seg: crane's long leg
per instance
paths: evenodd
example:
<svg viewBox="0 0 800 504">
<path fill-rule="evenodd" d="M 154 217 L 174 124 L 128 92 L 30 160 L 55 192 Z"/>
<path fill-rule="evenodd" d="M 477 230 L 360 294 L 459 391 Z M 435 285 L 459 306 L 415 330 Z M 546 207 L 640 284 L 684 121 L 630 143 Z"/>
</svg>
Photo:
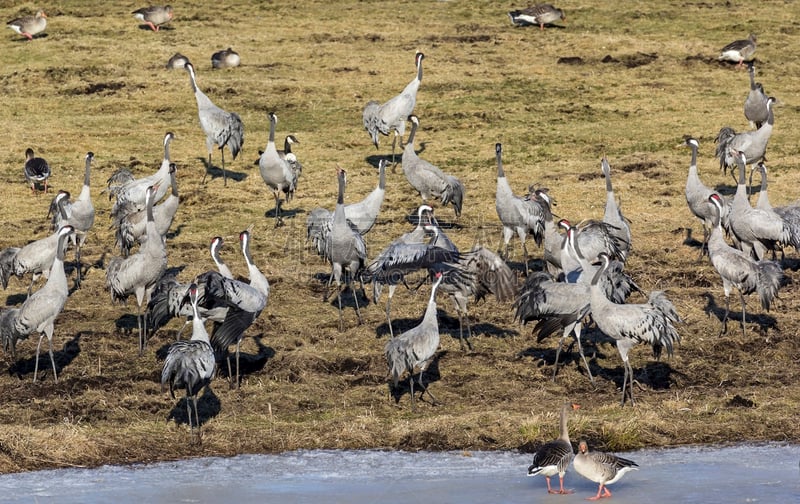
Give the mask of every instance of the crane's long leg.
<svg viewBox="0 0 800 504">
<path fill-rule="evenodd" d="M 577 322 L 574 327 L 574 332 L 578 347 L 580 355 L 587 372 L 590 381 L 594 386 L 594 380 L 584 353 L 580 337 L 582 326 L 582 322 Z"/>
<path fill-rule="evenodd" d="M 464 321 L 466 321 L 467 333 L 466 344 L 469 351 L 473 351 L 473 346 L 471 342 L 471 328 L 468 315 L 465 309 L 462 313 L 462 311 L 457 308 L 457 312 L 459 316 L 459 338 L 460 348 L 463 352 L 464 348 L 464 344 L 463 329 Z"/>
<path fill-rule="evenodd" d="M 81 269 L 80 246 L 80 240 L 78 240 L 76 244 L 76 250 L 75 254 L 76 260 L 76 284 L 77 288 L 80 288 L 81 282 Z"/>
<path fill-rule="evenodd" d="M 386 318 L 390 333 L 390 337 L 394 339 L 392 324 L 390 315 L 392 298 L 396 287 L 394 284 L 390 284 L 389 287 L 388 297 L 386 307 Z"/>
<path fill-rule="evenodd" d="M 343 313 L 341 297 L 341 284 L 337 279 L 336 283 L 337 295 L 339 315 L 339 331 L 342 332 L 344 331 Z"/>
<path fill-rule="evenodd" d="M 422 390 L 420 397 L 420 400 L 426 392 L 430 397 L 432 402 L 431 404 L 438 404 L 438 400 L 434 396 L 423 383 L 423 371 L 421 370 L 418 377 L 418 383 Z"/>
<path fill-rule="evenodd" d="M 725 298 L 725 312 L 722 321 L 722 325 L 721 330 L 719 334 L 720 336 L 726 333 L 727 331 L 727 320 L 728 320 L 730 300 L 728 295 L 726 295 Z"/>
<path fill-rule="evenodd" d="M 56 366 L 54 359 L 53 347 L 52 342 L 52 334 L 48 334 L 49 351 L 49 355 L 54 374 L 54 381 L 57 383 L 58 380 Z M 37 361 L 38 363 L 38 359 L 37 357 Z"/>
<path fill-rule="evenodd" d="M 190 428 L 190 432 L 194 433 L 194 430 L 192 424 L 191 405 L 190 400 L 189 389 L 187 385 L 187 395 L 185 401 L 186 401 L 187 413 L 187 420 L 189 424 Z"/>
<path fill-rule="evenodd" d="M 224 183 L 223 184 L 225 188 L 227 185 L 227 178 L 225 169 L 224 152 L 223 146 L 221 146 L 219 150 L 220 150 L 222 162 L 222 167 L 223 179 Z"/>
<path fill-rule="evenodd" d="M 274 191 L 275 203 L 275 228 L 279 227 L 283 225 L 283 220 L 281 214 L 281 201 L 279 191 Z"/>
<path fill-rule="evenodd" d="M 236 345 L 236 369 L 235 384 L 234 388 L 239 388 L 240 366 L 240 348 L 241 338 L 238 338 Z"/>
<path fill-rule="evenodd" d="M 196 393 L 193 397 L 193 401 L 195 413 L 195 426 L 196 424 L 198 438 L 199 438 L 200 432 L 199 412 L 198 407 L 198 401 Z"/>
<path fill-rule="evenodd" d="M 411 408 L 412 412 L 416 412 L 415 406 L 414 385 L 413 374 L 413 370 L 409 372 L 409 384 L 411 400 Z"/>
<path fill-rule="evenodd" d="M 397 139 L 399 135 L 397 131 L 395 129 L 394 132 L 392 146 L 392 173 L 396 173 L 396 164 L 397 164 L 395 160 L 395 150 L 397 142 Z"/>
<path fill-rule="evenodd" d="M 746 309 L 746 305 L 744 296 L 740 291 L 740 297 L 742 308 L 742 335 L 745 336 L 745 331 L 746 315 L 745 311 Z"/>
<path fill-rule="evenodd" d="M 37 345 L 36 355 L 35 362 L 35 369 L 34 373 L 33 382 L 36 382 L 38 373 L 39 357 L 40 353 L 40 349 L 43 337 L 44 337 L 44 333 L 41 333 L 40 336 L 39 341 Z"/>
<path fill-rule="evenodd" d="M 212 158 L 211 149 L 209 146 L 208 153 L 208 161 L 206 169 L 203 178 L 201 182 L 203 184 L 205 184 L 206 178 L 208 174 L 212 167 Z"/>
<path fill-rule="evenodd" d="M 564 332 L 558 343 L 553 370 L 552 381 L 555 382 L 556 377 L 559 366 L 560 354 L 566 337 L 569 332 L 569 328 L 565 328 Z"/>
</svg>

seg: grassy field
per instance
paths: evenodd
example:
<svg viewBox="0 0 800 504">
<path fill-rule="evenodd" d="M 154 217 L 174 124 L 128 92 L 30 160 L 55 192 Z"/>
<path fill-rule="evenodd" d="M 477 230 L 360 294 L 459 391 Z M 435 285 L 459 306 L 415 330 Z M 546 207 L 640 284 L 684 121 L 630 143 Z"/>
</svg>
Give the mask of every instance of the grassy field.
<svg viewBox="0 0 800 504">
<path fill-rule="evenodd" d="M 569 399 L 583 406 L 570 420 L 571 436 L 607 450 L 695 443 L 800 439 L 796 414 L 800 398 L 796 251 L 789 250 L 784 264 L 788 282 L 769 314 L 750 298 L 745 336 L 734 322 L 726 335 L 719 334 L 724 301 L 720 279 L 707 260 L 697 261 L 700 224 L 688 211 L 683 193 L 690 152 L 679 144 L 687 133 L 700 139 L 699 173 L 705 182 L 732 194 L 733 180 L 718 170 L 713 141 L 720 127 L 748 128 L 741 109 L 749 88 L 747 72 L 716 60 L 720 47 L 751 32 L 758 34 L 757 77 L 779 102 L 768 154 L 773 206 L 798 198 L 797 143 L 800 63 L 790 55 L 800 42 L 799 7 L 789 1 L 760 1 L 758 18 L 745 2 L 565 2 L 566 21 L 545 29 L 512 27 L 506 11 L 526 5 L 503 2 L 371 1 L 227 2 L 228 8 L 211 11 L 203 1 L 180 2 L 172 23 L 155 33 L 140 26 L 130 13 L 144 4 L 78 0 L 41 5 L 0 1 L 0 11 L 9 19 L 43 8 L 48 14 L 48 31 L 29 42 L 7 29 L 2 40 L 0 178 L 4 184 L 0 247 L 18 246 L 47 235 L 49 195 L 32 195 L 21 174 L 26 146 L 51 162 L 53 188 L 79 192 L 86 151 L 96 153 L 91 185 L 98 218 L 82 254 L 86 277 L 57 320 L 54 342 L 60 375 L 31 383 L 37 337 L 20 343 L 16 361 L 4 353 L 0 383 L 0 472 L 311 448 L 474 449 L 531 450 L 557 435 L 557 406 Z M 362 307 L 366 323 L 358 326 L 349 294 L 345 332 L 337 331 L 337 307 L 321 298 L 330 267 L 305 246 L 305 217 L 314 206 L 334 207 L 337 163 L 348 171 L 347 201 L 356 201 L 375 187 L 377 159 L 389 155 L 390 141 L 384 137 L 377 151 L 362 128 L 361 111 L 367 100 L 393 97 L 414 77 L 414 51 L 425 52 L 424 75 L 417 102 L 421 156 L 462 179 L 467 189 L 463 214 L 449 235 L 464 250 L 477 242 L 497 251 L 502 233 L 494 207 L 495 142 L 503 142 L 506 173 L 517 194 L 533 183 L 551 188 L 557 215 L 575 221 L 602 216 L 605 194 L 599 158 L 609 157 L 617 196 L 633 227 L 633 250 L 626 268 L 644 290 L 665 289 L 685 320 L 674 358 L 657 362 L 643 345 L 630 356 L 639 381 L 636 407 L 619 407 L 623 368 L 613 342 L 594 329 L 586 332 L 586 347 L 598 386 L 592 389 L 573 353 L 569 353 L 555 383 L 550 380 L 556 340 L 537 343 L 530 329 L 514 322 L 512 306 L 491 300 L 471 306 L 475 351 L 458 350 L 458 318 L 445 296 L 438 301 L 442 344 L 428 375 L 440 405 L 420 404 L 412 414 L 407 393 L 396 403 L 389 395 L 383 349 L 388 337 L 383 303 Z M 143 176 L 158 169 L 166 131 L 175 132 L 171 155 L 178 167 L 181 206 L 167 244 L 169 261 L 184 282 L 213 266 L 207 250 L 211 237 L 221 235 L 229 242 L 222 255 L 237 275 L 247 275 L 235 237 L 252 224 L 253 257 L 273 285 L 268 307 L 248 333 L 243 348 L 246 372 L 240 389 L 230 391 L 225 377 L 217 378 L 202 396 L 203 443 L 193 443 L 185 421 L 185 404 L 160 391 L 162 359 L 180 324 L 176 320 L 152 339 L 144 356 L 138 356 L 134 302 L 114 306 L 105 287 L 105 266 L 116 253 L 107 216 L 112 203 L 101 192 L 110 173 L 124 166 Z M 187 72 L 164 68 L 176 50 L 193 60 L 200 88 L 219 106 L 241 114 L 246 129 L 244 149 L 234 162 L 227 151 L 228 186 L 214 169 L 203 185 L 206 152 Z M 286 205 L 287 226 L 274 229 L 273 199 L 253 163 L 267 142 L 269 111 L 278 114 L 278 139 L 291 132 L 302 142 L 293 149 L 305 167 L 295 199 Z M 421 203 L 400 172 L 388 174 L 386 197 L 377 226 L 366 236 L 370 257 L 411 227 L 406 217 Z M 392 308 L 398 330 L 415 326 L 425 308 L 428 286 L 415 293 L 399 289 Z M 210 54 L 230 46 L 242 56 L 240 68 L 212 71 Z M 7 306 L 23 302 L 28 279 L 12 280 L 5 293 Z M 522 253 L 515 241 L 510 260 L 519 269 Z M 453 223 L 451 208 L 437 208 L 438 218 Z"/>
</svg>

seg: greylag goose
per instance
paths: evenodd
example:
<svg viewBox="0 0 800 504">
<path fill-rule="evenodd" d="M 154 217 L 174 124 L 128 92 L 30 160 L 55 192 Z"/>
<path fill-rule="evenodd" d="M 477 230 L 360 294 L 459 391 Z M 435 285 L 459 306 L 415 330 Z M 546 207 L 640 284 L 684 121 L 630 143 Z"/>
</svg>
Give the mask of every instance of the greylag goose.
<svg viewBox="0 0 800 504">
<path fill-rule="evenodd" d="M 632 470 L 638 470 L 638 464 L 628 459 L 617 456 L 613 454 L 601 452 L 590 452 L 586 441 L 581 440 L 579 444 L 578 453 L 574 459 L 574 468 L 578 473 L 586 478 L 599 484 L 598 493 L 593 497 L 586 498 L 589 500 L 597 500 L 602 497 L 611 497 L 612 495 L 606 486 L 616 482 L 626 473 Z"/>
<path fill-rule="evenodd" d="M 240 65 L 240 55 L 229 47 L 228 48 L 214 53 L 211 58 L 212 67 L 218 69 L 236 67 Z"/>
<path fill-rule="evenodd" d="M 47 24 L 46 15 L 44 11 L 40 10 L 33 16 L 24 16 L 8 22 L 7 26 L 18 34 L 25 36 L 28 40 L 32 40 L 34 35 L 36 35 L 44 31 Z"/>
<path fill-rule="evenodd" d="M 169 4 L 164 6 L 150 6 L 138 9 L 132 13 L 135 18 L 143 22 L 154 31 L 159 31 L 160 25 L 164 24 L 172 20 L 173 16 L 173 8 Z"/>
<path fill-rule="evenodd" d="M 48 184 L 48 180 L 51 175 L 51 169 L 46 160 L 40 157 L 35 157 L 34 151 L 30 148 L 25 151 L 26 161 L 24 167 L 24 174 L 27 181 L 30 185 L 33 193 L 36 194 L 36 185 L 39 183 L 43 184 L 45 193 L 47 193 Z"/>
<path fill-rule="evenodd" d="M 541 474 L 545 476 L 549 494 L 570 494 L 574 492 L 563 488 L 563 477 L 574 456 L 573 449 L 569 439 L 567 420 L 568 409 L 578 410 L 580 406 L 578 404 L 566 402 L 562 406 L 560 414 L 560 436 L 555 440 L 544 444 L 534 455 L 532 463 L 528 469 L 528 476 Z M 559 474 L 560 490 L 551 489 L 550 477 Z"/>
<path fill-rule="evenodd" d="M 737 68 L 742 67 L 745 60 L 751 60 L 756 49 L 756 35 L 751 33 L 747 39 L 736 40 L 723 47 L 718 58 L 721 61 L 729 61 L 737 63 Z"/>
<path fill-rule="evenodd" d="M 512 23 L 518 26 L 539 25 L 542 31 L 545 24 L 550 24 L 556 21 L 566 19 L 565 15 L 562 10 L 557 8 L 550 4 L 537 4 L 524 9 L 511 11 L 508 13 Z"/>
<path fill-rule="evenodd" d="M 190 60 L 185 56 L 178 52 L 176 52 L 168 61 L 166 65 L 166 69 L 184 69 L 186 63 L 190 63 Z"/>
</svg>

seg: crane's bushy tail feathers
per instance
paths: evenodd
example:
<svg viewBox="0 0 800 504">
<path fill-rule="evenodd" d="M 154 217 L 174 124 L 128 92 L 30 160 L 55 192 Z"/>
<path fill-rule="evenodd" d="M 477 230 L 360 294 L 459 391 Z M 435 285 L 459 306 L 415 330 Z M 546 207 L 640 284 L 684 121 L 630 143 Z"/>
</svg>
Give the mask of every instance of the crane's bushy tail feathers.
<svg viewBox="0 0 800 504">
<path fill-rule="evenodd" d="M 453 176 L 447 175 L 447 182 L 445 190 L 442 194 L 441 200 L 443 205 L 446 205 L 452 203 L 457 217 L 460 217 L 463 204 L 463 200 L 465 193 L 465 189 L 461 181 L 457 178 Z"/>
<path fill-rule="evenodd" d="M 762 306 L 765 310 L 769 310 L 772 302 L 776 297 L 784 276 L 779 263 L 767 260 L 762 260 L 757 263 L 758 278 L 757 283 L 757 290 Z"/>
</svg>

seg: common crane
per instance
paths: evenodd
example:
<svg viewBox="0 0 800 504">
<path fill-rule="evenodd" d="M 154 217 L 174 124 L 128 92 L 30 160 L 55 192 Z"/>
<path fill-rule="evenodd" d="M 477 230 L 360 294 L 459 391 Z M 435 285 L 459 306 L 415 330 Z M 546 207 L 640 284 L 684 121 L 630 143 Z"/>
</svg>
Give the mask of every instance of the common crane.
<svg viewBox="0 0 800 504">
<path fill-rule="evenodd" d="M 426 205 L 431 198 L 440 198 L 442 205 L 452 204 L 457 218 L 461 215 L 465 190 L 463 183 L 456 177 L 445 173 L 440 169 L 429 162 L 419 158 L 414 149 L 414 137 L 420 122 L 416 116 L 412 115 L 408 118 L 412 123 L 411 131 L 403 151 L 401 163 L 403 171 L 409 183 L 420 195 Z"/>
<path fill-rule="evenodd" d="M 109 261 L 106 272 L 106 287 L 111 293 L 112 301 L 125 302 L 131 294 L 135 295 L 137 306 L 137 322 L 139 334 L 139 353 L 142 354 L 146 343 L 146 320 L 142 315 L 142 306 L 147 306 L 152 292 L 167 266 L 167 253 L 165 243 L 156 229 L 153 213 L 153 201 L 157 186 L 150 186 L 146 192 L 146 211 L 147 215 L 146 232 L 147 238 L 139 249 L 137 253 L 125 257 L 115 256 Z"/>
<path fill-rule="evenodd" d="M 392 173 L 396 168 L 395 158 L 395 150 L 398 136 L 400 136 L 402 145 L 402 137 L 405 132 L 405 121 L 414 111 L 417 93 L 422 79 L 422 62 L 425 55 L 421 52 L 417 51 L 415 55 L 416 75 L 400 94 L 382 104 L 374 100 L 369 101 L 363 110 L 362 116 L 364 128 L 369 134 L 375 147 L 378 148 L 379 134 L 387 136 L 394 131 L 392 146 Z"/>
<path fill-rule="evenodd" d="M 515 232 L 520 240 L 522 245 L 525 263 L 525 271 L 528 272 L 528 260 L 529 256 L 526 246 L 526 239 L 530 235 L 538 247 L 543 244 L 546 213 L 534 200 L 514 195 L 505 173 L 502 160 L 502 143 L 495 143 L 497 174 L 497 179 L 495 205 L 496 210 L 503 227 L 503 243 L 504 249 L 503 258 L 507 260 L 509 253 L 509 243 Z M 546 202 L 549 204 L 549 197 Z"/>
<path fill-rule="evenodd" d="M 631 231 L 628 219 L 623 214 L 616 200 L 611 181 L 611 169 L 607 157 L 603 156 L 601 163 L 601 169 L 605 178 L 607 195 L 604 212 L 603 222 L 611 226 L 608 229 L 612 235 L 616 237 L 621 256 L 618 258 L 624 262 L 631 248 Z"/>
<path fill-rule="evenodd" d="M 762 124 L 768 120 L 769 112 L 767 105 L 768 97 L 764 91 L 762 84 L 755 82 L 755 66 L 752 62 L 748 67 L 748 71 L 750 83 L 750 90 L 744 104 L 743 108 L 745 117 L 756 129 L 760 128 Z"/>
<path fill-rule="evenodd" d="M 282 201 L 281 196 L 285 196 L 287 202 L 291 201 L 296 189 L 300 173 L 294 154 L 290 154 L 292 158 L 284 152 L 284 156 L 281 156 L 275 145 L 275 131 L 278 119 L 274 112 L 269 112 L 268 117 L 270 124 L 270 129 L 268 142 L 259 159 L 259 168 L 261 176 L 267 186 L 272 190 L 275 201 L 275 228 L 284 224 L 281 214 Z M 293 158 L 295 163 L 289 162 Z"/>
<path fill-rule="evenodd" d="M 217 145 L 221 153 L 224 187 L 228 184 L 225 170 L 224 153 L 223 149 L 227 145 L 231 152 L 233 159 L 235 160 L 244 142 L 244 127 L 240 116 L 234 112 L 228 112 L 217 106 L 198 88 L 193 64 L 187 62 L 184 67 L 189 74 L 191 86 L 197 102 L 200 125 L 206 136 L 206 146 L 208 153 L 208 166 L 202 180 L 205 184 L 205 179 L 212 167 L 211 158 L 213 146 Z"/>
<path fill-rule="evenodd" d="M 170 347 L 167 356 L 164 361 L 161 377 L 161 387 L 163 392 L 168 384 L 171 397 L 175 398 L 174 390 L 179 389 L 186 389 L 187 416 L 191 431 L 194 435 L 194 428 L 200 429 L 199 415 L 197 405 L 197 394 L 209 384 L 214 375 L 215 363 L 214 352 L 210 344 L 209 337 L 204 325 L 204 321 L 198 311 L 198 297 L 197 286 L 193 284 L 189 286 L 188 292 L 193 312 L 193 330 L 191 339 L 174 342 Z M 195 426 L 192 425 L 190 398 L 194 406 Z"/>
<path fill-rule="evenodd" d="M 725 172 L 730 168 L 735 179 L 733 169 L 737 163 L 736 159 L 739 152 L 743 152 L 746 158 L 746 163 L 754 163 L 764 158 L 767 146 L 773 130 L 774 120 L 773 106 L 776 99 L 770 96 L 767 100 L 768 118 L 757 130 L 741 132 L 737 133 L 733 128 L 727 126 L 722 128 L 715 139 L 717 144 L 715 156 L 720 159 L 720 168 Z"/>
<path fill-rule="evenodd" d="M 422 391 L 420 400 L 426 391 L 430 395 L 433 402 L 438 402 L 423 383 L 423 373 L 429 365 L 439 345 L 440 339 L 438 327 L 437 312 L 435 297 L 436 290 L 442 281 L 442 274 L 438 273 L 431 289 L 431 294 L 422 321 L 416 326 L 389 340 L 385 347 L 385 356 L 387 360 L 392 381 L 393 390 L 397 388 L 399 380 L 404 373 L 408 373 L 412 412 L 415 411 L 414 378 L 414 370 L 418 368 L 418 383 Z"/>
<path fill-rule="evenodd" d="M 173 132 L 167 132 L 164 137 L 163 142 L 164 155 L 159 169 L 150 175 L 136 179 L 130 171 L 126 169 L 118 170 L 107 179 L 108 190 L 116 199 L 111 211 L 111 215 L 115 222 L 119 222 L 125 214 L 136 212 L 145 208 L 145 199 L 147 188 L 151 186 L 158 186 L 153 196 L 154 202 L 161 200 L 170 186 L 170 145 L 175 137 Z"/>
<path fill-rule="evenodd" d="M 712 227 L 713 215 L 713 209 L 708 199 L 711 194 L 716 191 L 706 186 L 699 178 L 697 163 L 697 154 L 699 146 L 699 141 L 688 136 L 685 141 L 685 145 L 691 149 L 691 160 L 688 172 L 685 189 L 685 195 L 688 207 L 694 216 L 701 220 L 703 228 L 703 241 L 700 252 L 700 258 L 704 255 L 706 249 L 709 233 Z"/>
</svg>

